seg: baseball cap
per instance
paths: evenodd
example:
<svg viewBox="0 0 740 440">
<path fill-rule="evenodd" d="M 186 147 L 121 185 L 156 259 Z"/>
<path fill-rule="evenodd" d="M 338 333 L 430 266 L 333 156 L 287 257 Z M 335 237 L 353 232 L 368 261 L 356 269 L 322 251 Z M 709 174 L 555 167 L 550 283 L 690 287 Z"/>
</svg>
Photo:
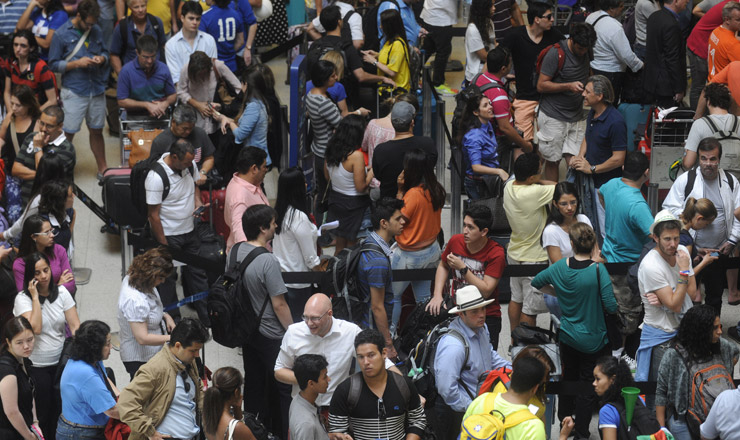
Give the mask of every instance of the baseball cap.
<svg viewBox="0 0 740 440">
<path fill-rule="evenodd" d="M 409 124 L 413 120 L 415 116 L 416 111 L 414 107 L 410 103 L 403 101 L 399 101 L 394 104 L 391 113 L 391 120 L 392 124 L 401 126 Z"/>
</svg>

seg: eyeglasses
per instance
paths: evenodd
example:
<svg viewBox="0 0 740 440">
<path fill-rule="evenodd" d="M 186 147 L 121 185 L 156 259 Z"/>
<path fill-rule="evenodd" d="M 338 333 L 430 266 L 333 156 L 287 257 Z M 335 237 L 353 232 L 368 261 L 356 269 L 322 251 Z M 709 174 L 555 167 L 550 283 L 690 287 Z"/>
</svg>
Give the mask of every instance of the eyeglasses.
<svg viewBox="0 0 740 440">
<path fill-rule="evenodd" d="M 318 322 L 327 314 L 329 310 L 328 310 L 321 315 L 322 316 L 316 317 L 314 316 L 312 317 L 304 315 L 302 315 L 302 319 L 307 323 L 310 321 L 311 322 L 317 323 Z"/>
<path fill-rule="evenodd" d="M 184 388 L 186 393 L 189 393 L 190 389 L 190 383 L 188 380 L 188 375 L 186 370 L 181 370 L 180 375 L 182 379 L 184 384 Z"/>
<path fill-rule="evenodd" d="M 53 230 L 51 230 L 44 232 L 35 233 L 32 235 L 38 235 L 36 236 L 43 235 L 49 237 L 55 237 L 57 234 L 57 232 L 52 229 Z"/>
<path fill-rule="evenodd" d="M 553 13 L 550 13 L 540 17 L 546 20 L 553 20 L 554 18 Z"/>
</svg>

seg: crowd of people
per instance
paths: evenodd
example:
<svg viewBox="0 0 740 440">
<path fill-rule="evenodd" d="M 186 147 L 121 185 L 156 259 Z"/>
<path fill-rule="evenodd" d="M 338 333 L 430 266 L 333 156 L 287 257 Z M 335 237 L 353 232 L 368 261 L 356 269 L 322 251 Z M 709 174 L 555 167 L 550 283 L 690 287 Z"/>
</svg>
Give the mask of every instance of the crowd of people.
<svg viewBox="0 0 740 440">
<path fill-rule="evenodd" d="M 0 437 L 6 440 L 104 438 L 106 430 L 129 426 L 132 439 L 253 439 L 268 431 L 282 438 L 347 440 L 473 437 L 500 414 L 508 438 L 540 440 L 550 437 L 556 405 L 560 438 L 588 439 L 592 414 L 597 413 L 599 434 L 609 440 L 630 438 L 622 393 L 637 382 L 654 382 L 657 390 L 636 401 L 636 428 L 680 439 L 738 438 L 736 411 L 739 395 L 731 377 L 740 354 L 740 322 L 724 334 L 720 320 L 725 286 L 730 306 L 740 304 L 735 258 L 740 237 L 740 180 L 737 69 L 740 64 L 740 4 L 731 0 L 704 0 L 691 11 L 686 0 L 638 0 L 634 10 L 634 42 L 622 23 L 623 1 L 603 0 L 565 36 L 553 26 L 556 9 L 549 2 L 529 0 L 525 15 L 513 0 L 472 0 L 465 35 L 466 66 L 452 133 L 464 163 L 450 163 L 451 179 L 459 179 L 467 197 L 462 233 L 444 237 L 441 213 L 448 197 L 443 178 L 435 173 L 440 152 L 434 139 L 420 135 L 419 50 L 433 56 L 431 82 L 439 96 L 458 95 L 445 79 L 458 3 L 450 0 L 387 0 L 360 15 L 349 2 L 306 2 L 311 45 L 303 61 L 308 80 L 303 101 L 308 129 L 304 166 L 280 170 L 276 195 L 264 193 L 265 173 L 281 164 L 282 130 L 273 72 L 255 58 L 258 0 L 171 3 L 34 0 L 3 4 L 0 33 L 10 34 L 9 55 L 1 61 L 4 116 L 0 130 L 3 208 L 9 224 L 0 234 L 0 259 L 10 263 L 15 289 L 0 306 L 4 316 L 0 361 Z M 75 300 L 74 253 L 75 135 L 85 120 L 100 182 L 107 168 L 102 131 L 106 123 L 106 91 L 113 83 L 121 117 L 129 121 L 170 120 L 152 142 L 141 187 L 149 237 L 163 246 L 141 251 L 132 261 L 120 285 L 117 312 L 121 358 L 131 381 L 121 389 L 104 363 L 111 354 L 111 324 L 79 316 Z M 213 196 L 200 193 L 215 183 L 222 187 L 226 265 L 246 264 L 240 282 L 257 319 L 253 335 L 240 346 L 244 365 L 218 368 L 206 386 L 199 352 L 210 339 L 211 317 L 205 299 L 192 302 L 198 318 L 182 317 L 178 307 L 165 313 L 165 306 L 177 302 L 177 278 L 186 298 L 208 290 L 214 274 L 194 264 L 176 264 L 176 253 L 201 254 L 206 242 L 197 216 Z M 640 190 L 650 177 L 650 159 L 628 143 L 628 127 L 620 103 L 678 107 L 687 99 L 687 57 L 692 77 L 687 101 L 697 117 L 685 139 L 682 168 L 656 216 Z M 447 330 L 430 348 L 432 389 L 417 387 L 398 341 L 405 324 L 404 292 L 421 312 L 446 322 Z M 284 283 L 283 272 L 323 271 L 336 262 L 324 255 L 332 246 L 335 256 L 353 255 L 349 316 L 314 283 Z M 556 355 L 541 346 L 501 347 L 503 287 L 510 288 L 509 333 L 549 313 L 558 324 Z M 546 392 L 550 380 L 584 383 L 587 391 L 555 397 Z M 490 370 L 504 371 L 506 386 L 479 391 L 479 377 Z M 431 279 L 396 280 L 393 270 L 436 269 Z M 507 266 L 548 265 L 536 274 L 513 276 L 502 286 Z M 512 231 L 505 247 L 490 237 L 503 219 Z M 610 274 L 608 263 L 630 263 L 628 274 Z M 712 370 L 711 379 L 696 378 L 696 372 Z M 501 210 L 488 208 L 494 198 Z"/>
</svg>

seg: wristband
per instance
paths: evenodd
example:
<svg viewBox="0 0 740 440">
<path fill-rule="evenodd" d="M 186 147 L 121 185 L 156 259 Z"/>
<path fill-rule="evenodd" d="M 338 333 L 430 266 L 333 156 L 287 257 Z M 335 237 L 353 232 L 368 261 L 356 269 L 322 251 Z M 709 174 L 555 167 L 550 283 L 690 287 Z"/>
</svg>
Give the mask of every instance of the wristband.
<svg viewBox="0 0 740 440">
<path fill-rule="evenodd" d="M 691 271 L 689 270 L 679 271 L 679 275 L 683 276 L 687 276 L 687 277 L 691 276 Z"/>
<path fill-rule="evenodd" d="M 688 284 L 688 280 L 679 279 L 677 282 L 679 284 Z"/>
</svg>

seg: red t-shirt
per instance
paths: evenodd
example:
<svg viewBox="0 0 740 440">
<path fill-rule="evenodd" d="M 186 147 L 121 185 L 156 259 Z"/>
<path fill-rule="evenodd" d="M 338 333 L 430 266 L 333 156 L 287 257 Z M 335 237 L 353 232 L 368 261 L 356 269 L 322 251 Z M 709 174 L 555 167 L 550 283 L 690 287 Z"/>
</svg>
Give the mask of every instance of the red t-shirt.
<svg viewBox="0 0 740 440">
<path fill-rule="evenodd" d="M 687 46 L 693 53 L 704 59 L 707 59 L 708 53 L 708 46 L 709 38 L 712 32 L 723 23 L 722 16 L 722 7 L 730 0 L 723 0 L 718 4 L 711 8 L 697 23 L 690 34 L 687 40 Z"/>
<path fill-rule="evenodd" d="M 485 96 L 490 99 L 492 106 L 495 120 L 505 119 L 513 126 L 514 122 L 510 107 L 510 103 L 508 95 L 501 80 L 494 75 L 486 72 L 480 75 L 476 83 L 477 86 L 480 87 L 488 83 L 495 83 L 503 88 L 495 87 L 490 88 L 484 92 Z M 501 135 L 497 123 L 493 123 L 495 134 Z"/>
<path fill-rule="evenodd" d="M 496 278 L 500 280 L 503 274 L 505 266 L 505 258 L 504 249 L 497 243 L 493 240 L 489 239 L 487 244 L 480 250 L 474 254 L 470 254 L 467 248 L 462 234 L 456 234 L 450 238 L 442 254 L 442 261 L 446 261 L 447 256 L 451 253 L 461 258 L 473 274 L 481 279 L 486 275 Z M 501 308 L 499 302 L 499 291 L 497 286 L 490 298 L 495 301 L 486 307 L 486 316 L 501 317 Z M 466 285 L 461 274 L 456 269 L 452 273 L 452 282 L 450 288 L 450 293 L 454 298 L 454 293 L 457 289 Z"/>
</svg>

